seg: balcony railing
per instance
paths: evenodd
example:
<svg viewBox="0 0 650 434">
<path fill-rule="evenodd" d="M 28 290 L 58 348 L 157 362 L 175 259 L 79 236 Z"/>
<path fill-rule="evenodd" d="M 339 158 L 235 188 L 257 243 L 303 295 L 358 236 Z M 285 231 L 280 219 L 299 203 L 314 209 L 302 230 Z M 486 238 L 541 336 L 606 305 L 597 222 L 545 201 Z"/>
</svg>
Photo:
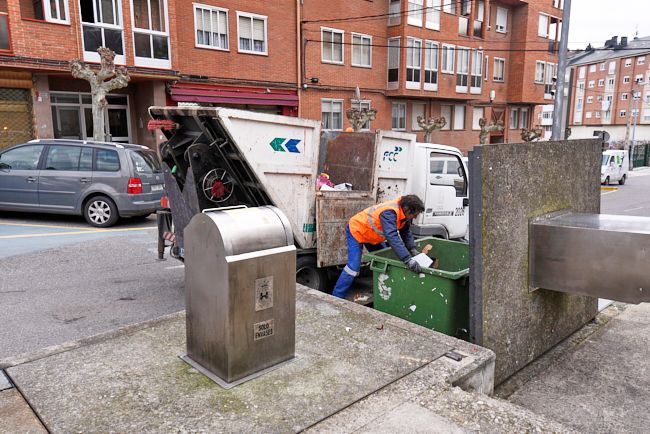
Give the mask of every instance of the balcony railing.
<svg viewBox="0 0 650 434">
<path fill-rule="evenodd" d="M 0 51 L 11 51 L 10 31 L 9 24 L 8 14 L 1 11 L 0 16 Z"/>
</svg>

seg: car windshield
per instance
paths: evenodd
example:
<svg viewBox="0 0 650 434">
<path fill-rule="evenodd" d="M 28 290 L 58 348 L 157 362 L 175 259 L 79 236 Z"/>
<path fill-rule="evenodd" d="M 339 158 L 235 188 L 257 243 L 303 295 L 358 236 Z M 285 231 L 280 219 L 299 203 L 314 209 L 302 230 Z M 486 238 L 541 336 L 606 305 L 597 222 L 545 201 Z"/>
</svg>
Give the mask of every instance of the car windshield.
<svg viewBox="0 0 650 434">
<path fill-rule="evenodd" d="M 610 157 L 610 155 L 603 155 L 602 158 L 601 166 L 606 166 L 608 164 Z"/>
<path fill-rule="evenodd" d="M 135 169 L 137 173 L 161 173 L 161 165 L 157 155 L 152 151 L 131 151 L 131 156 Z"/>
</svg>

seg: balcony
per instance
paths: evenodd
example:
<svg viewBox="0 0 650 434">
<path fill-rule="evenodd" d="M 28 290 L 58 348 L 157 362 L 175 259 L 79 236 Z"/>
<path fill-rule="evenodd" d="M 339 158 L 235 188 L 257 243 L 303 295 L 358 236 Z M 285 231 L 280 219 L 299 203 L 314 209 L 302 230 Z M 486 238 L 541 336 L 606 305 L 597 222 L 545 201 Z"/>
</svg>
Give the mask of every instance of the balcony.
<svg viewBox="0 0 650 434">
<path fill-rule="evenodd" d="M 8 14 L 4 12 L 0 12 L 0 52 L 10 52 L 11 50 L 10 32 Z"/>
</svg>

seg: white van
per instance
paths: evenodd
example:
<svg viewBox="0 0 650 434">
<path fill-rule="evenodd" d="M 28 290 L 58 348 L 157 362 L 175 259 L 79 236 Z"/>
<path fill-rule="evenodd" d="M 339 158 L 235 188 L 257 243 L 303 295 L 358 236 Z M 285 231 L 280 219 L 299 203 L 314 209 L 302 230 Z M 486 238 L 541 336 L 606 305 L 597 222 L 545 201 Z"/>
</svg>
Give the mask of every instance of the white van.
<svg viewBox="0 0 650 434">
<path fill-rule="evenodd" d="M 603 152 L 601 163 L 601 184 L 609 185 L 614 182 L 617 182 L 621 185 L 625 184 L 628 176 L 629 169 L 628 150 L 608 150 Z"/>
</svg>

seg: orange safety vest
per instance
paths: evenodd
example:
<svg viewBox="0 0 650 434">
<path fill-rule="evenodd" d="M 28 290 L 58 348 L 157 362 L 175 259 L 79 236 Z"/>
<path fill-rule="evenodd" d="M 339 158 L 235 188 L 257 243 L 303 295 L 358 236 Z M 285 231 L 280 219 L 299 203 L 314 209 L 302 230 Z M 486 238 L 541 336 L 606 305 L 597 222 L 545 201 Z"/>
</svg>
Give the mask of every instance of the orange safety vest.
<svg viewBox="0 0 650 434">
<path fill-rule="evenodd" d="M 407 218 L 399 205 L 400 196 L 399 198 L 369 207 L 358 213 L 351 218 L 349 222 L 350 231 L 354 238 L 360 243 L 377 244 L 386 241 L 383 231 L 380 219 L 380 215 L 383 211 L 392 210 L 396 212 L 397 216 L 397 227 L 399 231 L 405 226 Z"/>
</svg>

